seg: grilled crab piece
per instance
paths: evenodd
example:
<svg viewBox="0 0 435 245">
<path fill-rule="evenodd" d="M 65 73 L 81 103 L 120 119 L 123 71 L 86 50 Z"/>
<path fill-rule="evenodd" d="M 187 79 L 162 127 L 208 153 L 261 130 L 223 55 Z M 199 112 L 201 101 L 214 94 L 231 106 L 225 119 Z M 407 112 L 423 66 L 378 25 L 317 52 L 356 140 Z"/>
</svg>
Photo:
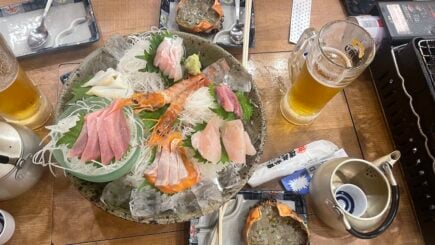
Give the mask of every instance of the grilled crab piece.
<svg viewBox="0 0 435 245">
<path fill-rule="evenodd" d="M 309 244 L 307 227 L 301 218 L 297 214 L 297 213 L 286 205 L 271 199 L 259 203 L 251 209 L 246 220 L 243 232 L 243 237 L 245 244 L 249 245 L 266 244 L 281 244 L 285 245 L 294 244 L 296 245 Z"/>
<path fill-rule="evenodd" d="M 177 6 L 176 22 L 182 30 L 195 33 L 208 33 L 214 30 L 218 30 L 222 28 L 223 16 L 224 16 L 221 4 L 220 4 L 219 0 L 181 0 Z"/>
</svg>

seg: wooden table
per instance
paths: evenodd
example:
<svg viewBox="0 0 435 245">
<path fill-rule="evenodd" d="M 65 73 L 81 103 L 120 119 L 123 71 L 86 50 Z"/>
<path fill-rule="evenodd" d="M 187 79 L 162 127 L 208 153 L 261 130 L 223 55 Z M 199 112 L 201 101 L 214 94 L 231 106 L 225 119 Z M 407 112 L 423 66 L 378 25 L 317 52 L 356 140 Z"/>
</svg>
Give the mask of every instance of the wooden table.
<svg viewBox="0 0 435 245">
<path fill-rule="evenodd" d="M 264 160 L 277 156 L 293 148 L 318 139 L 327 139 L 344 148 L 350 156 L 372 160 L 390 152 L 393 148 L 369 74 L 366 72 L 329 103 L 319 118 L 311 126 L 295 126 L 286 122 L 281 115 L 279 108 L 281 93 L 278 84 L 288 82 L 287 59 L 293 46 L 288 43 L 288 39 L 291 10 L 291 0 L 255 0 L 256 22 L 256 46 L 250 50 L 249 69 L 260 91 L 268 121 L 267 141 L 264 153 Z M 53 177 L 47 171 L 40 182 L 32 190 L 13 200 L 0 202 L 0 208 L 8 211 L 16 218 L 17 228 L 10 244 L 73 244 L 78 243 L 93 244 L 186 244 L 188 236 L 188 225 L 184 223 L 165 225 L 142 225 L 120 219 L 102 211 L 83 198 L 64 176 Z M 94 0 L 93 4 L 101 33 L 101 40 L 96 44 L 22 60 L 21 64 L 31 77 L 55 103 L 60 71 L 59 64 L 79 61 L 92 51 L 101 46 L 113 34 L 126 34 L 145 31 L 158 24 L 160 0 L 134 0 L 124 1 Z M 314 244 L 422 244 L 423 240 L 419 231 L 400 169 L 397 165 L 394 171 L 400 185 L 401 196 L 400 209 L 397 217 L 390 228 L 378 238 L 367 241 L 359 240 L 349 236 L 341 237 L 336 235 L 318 220 L 309 208 L 309 227 L 311 231 L 310 240 Z M 313 0 L 312 6 L 311 25 L 317 29 L 329 21 L 346 17 L 339 0 Z M 259 188 L 268 189 L 281 189 L 277 181 L 273 181 Z M 0 0 L 0 6 L 18 1 L 16 0 Z"/>
</svg>

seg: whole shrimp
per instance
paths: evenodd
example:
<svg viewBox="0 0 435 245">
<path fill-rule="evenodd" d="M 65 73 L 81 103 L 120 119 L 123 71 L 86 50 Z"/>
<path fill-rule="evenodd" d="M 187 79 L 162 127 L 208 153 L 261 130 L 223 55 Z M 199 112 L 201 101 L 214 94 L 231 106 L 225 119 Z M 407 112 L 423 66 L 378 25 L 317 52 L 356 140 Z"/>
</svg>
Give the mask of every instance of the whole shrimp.
<svg viewBox="0 0 435 245">
<path fill-rule="evenodd" d="M 157 145 L 170 133 L 175 122 L 178 116 L 183 109 L 187 98 L 194 92 L 203 86 L 207 86 L 212 82 L 202 75 L 201 79 L 197 82 L 191 85 L 185 90 L 178 94 L 174 100 L 172 100 L 170 105 L 163 115 L 162 115 L 157 123 L 154 128 L 148 142 L 149 145 Z"/>
<path fill-rule="evenodd" d="M 201 80 L 205 78 L 203 74 L 198 74 L 200 75 L 193 76 L 189 78 L 179 82 L 168 88 L 164 90 L 150 93 L 135 93 L 129 100 L 132 105 L 134 105 L 136 113 L 143 110 L 154 111 L 174 101 L 177 96 L 187 89 L 188 89 L 192 86 L 194 86 L 201 82 Z"/>
</svg>

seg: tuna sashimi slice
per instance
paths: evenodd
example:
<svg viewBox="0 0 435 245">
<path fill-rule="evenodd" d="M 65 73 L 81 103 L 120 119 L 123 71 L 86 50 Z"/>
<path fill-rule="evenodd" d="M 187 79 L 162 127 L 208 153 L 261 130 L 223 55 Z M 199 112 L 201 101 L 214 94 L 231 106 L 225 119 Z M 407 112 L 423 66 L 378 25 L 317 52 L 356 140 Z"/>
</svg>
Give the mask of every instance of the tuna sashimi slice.
<svg viewBox="0 0 435 245">
<path fill-rule="evenodd" d="M 226 151 L 228 154 L 230 160 L 236 163 L 246 163 L 246 149 L 244 131 L 243 125 L 241 120 L 235 120 L 229 121 L 224 122 L 222 129 L 222 141 Z"/>
<path fill-rule="evenodd" d="M 84 162 L 90 161 L 92 160 L 96 160 L 100 158 L 100 151 L 98 135 L 97 124 L 97 120 L 98 116 L 102 113 L 102 109 L 91 113 L 85 116 L 85 122 L 87 129 L 88 134 L 88 138 L 85 149 L 84 150 L 81 156 L 81 160 Z"/>
<path fill-rule="evenodd" d="M 200 132 L 195 133 L 192 137 L 192 146 L 199 151 L 202 157 L 211 162 L 216 164 L 220 160 L 222 151 L 221 147 L 219 129 L 222 124 L 222 120 L 217 117 L 213 117 L 207 124 L 204 130 Z"/>
<path fill-rule="evenodd" d="M 216 93 L 218 101 L 221 104 L 225 111 L 230 112 L 234 112 L 240 119 L 242 116 L 242 110 L 239 102 L 236 95 L 235 94 L 226 84 L 222 84 L 218 86 L 217 85 L 216 89 Z"/>
<path fill-rule="evenodd" d="M 106 133 L 109 140 L 109 144 L 114 155 L 116 160 L 120 160 L 124 154 L 127 150 L 130 139 L 130 134 L 128 126 L 122 110 L 118 109 L 113 111 L 107 115 L 103 120 L 102 125 Z"/>
<path fill-rule="evenodd" d="M 104 123 L 104 119 L 110 111 L 113 105 L 112 103 L 112 105 L 104 110 L 97 119 L 97 127 L 99 143 L 101 156 L 101 163 L 106 165 L 113 159 L 114 155 L 109 143 L 108 135 L 106 132 L 104 127 L 102 127 L 102 123 Z"/>
<path fill-rule="evenodd" d="M 246 153 L 247 155 L 251 155 L 251 156 L 256 154 L 256 150 L 252 144 L 251 140 L 247 132 L 245 130 L 244 134 L 245 140 Z"/>
<path fill-rule="evenodd" d="M 86 121 L 85 121 L 82 128 L 79 136 L 73 146 L 70 150 L 68 154 L 69 157 L 80 157 L 82 154 L 86 146 L 88 138 L 88 134 L 87 130 Z"/>
</svg>

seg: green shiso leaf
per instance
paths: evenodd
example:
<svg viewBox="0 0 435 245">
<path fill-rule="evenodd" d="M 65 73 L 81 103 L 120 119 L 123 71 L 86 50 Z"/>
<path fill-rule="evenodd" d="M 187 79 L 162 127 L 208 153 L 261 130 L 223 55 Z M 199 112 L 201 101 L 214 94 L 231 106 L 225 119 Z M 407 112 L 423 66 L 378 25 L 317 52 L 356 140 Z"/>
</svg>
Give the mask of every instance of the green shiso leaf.
<svg viewBox="0 0 435 245">
<path fill-rule="evenodd" d="M 241 106 L 243 114 L 243 120 L 248 121 L 250 121 L 251 118 L 253 113 L 253 107 L 245 93 L 239 91 L 235 93 Z"/>
<path fill-rule="evenodd" d="M 144 126 L 145 133 L 150 134 L 153 128 L 157 123 L 159 119 L 164 113 L 168 107 L 168 105 L 165 105 L 165 106 L 155 111 L 142 111 L 137 114 L 138 116 L 141 120 Z"/>
<path fill-rule="evenodd" d="M 82 87 L 82 85 L 89 81 L 92 77 L 93 76 L 87 76 L 87 77 L 79 81 L 74 83 L 71 85 L 71 89 L 73 97 L 68 103 L 69 104 L 73 103 L 77 101 L 91 96 L 91 95 L 86 94 L 90 89 L 92 87 Z"/>
<path fill-rule="evenodd" d="M 216 88 L 214 84 L 213 83 L 209 85 L 209 92 L 212 97 L 213 97 L 216 108 L 212 109 L 212 111 L 218 115 L 220 117 L 225 120 L 234 120 L 236 119 L 236 115 L 232 112 L 228 112 L 224 110 L 224 109 L 217 101 L 217 99 L 215 89 Z"/>
<path fill-rule="evenodd" d="M 173 37 L 173 34 L 167 31 L 163 31 L 151 34 L 150 43 L 148 50 L 145 50 L 143 56 L 137 56 L 135 57 L 146 61 L 146 67 L 138 71 L 145 72 L 159 73 L 166 87 L 171 86 L 174 82 L 174 80 L 169 78 L 162 73 L 158 67 L 154 66 L 154 58 L 155 58 L 158 47 L 165 37 Z"/>
<path fill-rule="evenodd" d="M 78 137 L 79 136 L 84 124 L 84 112 L 80 112 L 79 115 L 79 121 L 77 121 L 76 125 L 73 127 L 60 138 L 57 142 L 57 146 L 65 144 L 68 148 L 72 148 Z"/>
</svg>

